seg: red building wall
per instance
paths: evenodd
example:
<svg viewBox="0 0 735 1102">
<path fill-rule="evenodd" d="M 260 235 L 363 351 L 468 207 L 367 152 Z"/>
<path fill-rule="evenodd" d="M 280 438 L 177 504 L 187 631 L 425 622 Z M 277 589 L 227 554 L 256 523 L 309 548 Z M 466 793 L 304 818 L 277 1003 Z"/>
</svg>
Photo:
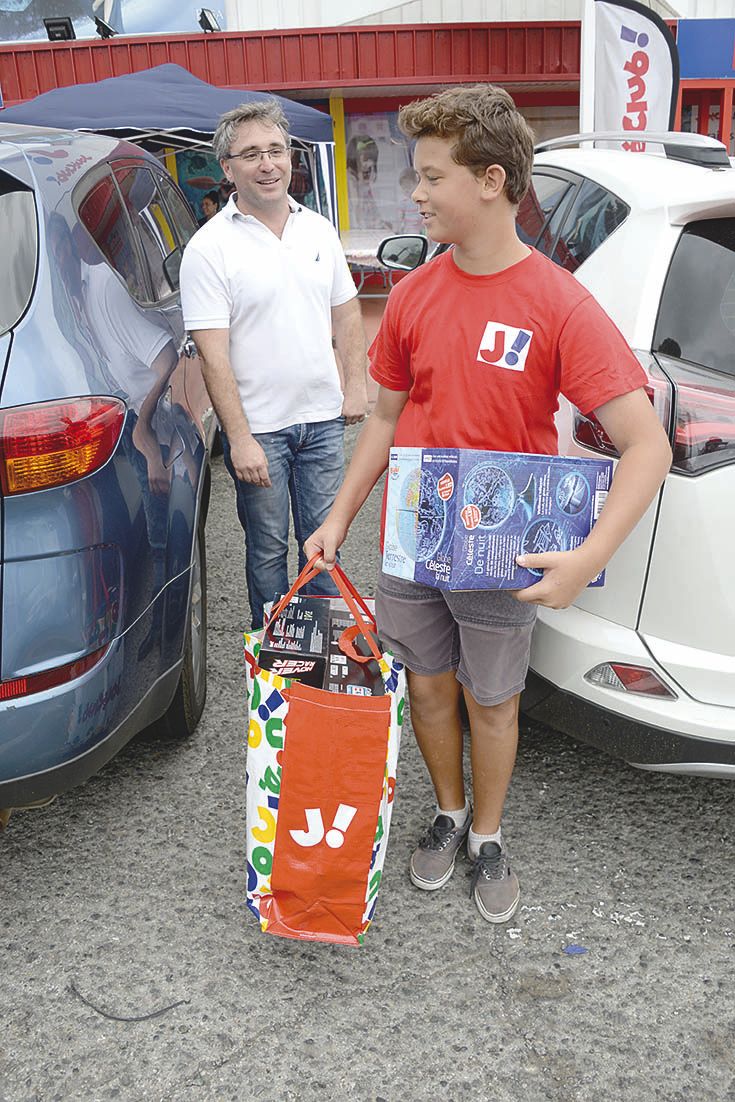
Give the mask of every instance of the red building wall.
<svg viewBox="0 0 735 1102">
<path fill-rule="evenodd" d="M 567 22 L 542 23 L 370 26 L 328 29 L 138 37 L 118 37 L 108 40 L 79 40 L 66 43 L 0 43 L 0 84 L 7 107 L 60 86 L 96 81 L 170 62 L 177 63 L 202 79 L 219 86 L 314 94 L 325 99 L 330 89 L 350 95 L 352 89 L 423 86 L 489 80 L 508 86 L 549 85 L 574 86 L 579 82 L 580 23 Z"/>
</svg>

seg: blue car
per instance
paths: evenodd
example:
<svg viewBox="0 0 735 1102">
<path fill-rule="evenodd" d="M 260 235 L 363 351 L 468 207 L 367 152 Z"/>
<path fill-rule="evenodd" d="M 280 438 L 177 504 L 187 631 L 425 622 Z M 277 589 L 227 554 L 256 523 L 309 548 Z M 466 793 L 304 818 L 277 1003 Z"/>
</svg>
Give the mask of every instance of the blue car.
<svg viewBox="0 0 735 1102">
<path fill-rule="evenodd" d="M 0 312 L 0 811 L 42 800 L 86 780 L 140 730 L 156 723 L 173 735 L 186 736 L 196 728 L 206 697 L 206 575 L 204 529 L 210 488 L 209 447 L 216 427 L 194 347 L 183 329 L 177 275 L 183 250 L 198 225 L 172 178 L 153 155 L 111 137 L 0 125 L 0 238 L 2 242 Z"/>
</svg>

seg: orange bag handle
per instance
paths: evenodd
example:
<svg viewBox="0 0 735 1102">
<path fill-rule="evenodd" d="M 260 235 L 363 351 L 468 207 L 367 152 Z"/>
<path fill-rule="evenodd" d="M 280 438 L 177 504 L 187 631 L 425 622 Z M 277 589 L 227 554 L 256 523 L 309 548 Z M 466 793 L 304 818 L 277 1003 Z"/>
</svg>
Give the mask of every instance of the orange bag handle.
<svg viewBox="0 0 735 1102">
<path fill-rule="evenodd" d="M 371 651 L 372 657 L 379 661 L 383 657 L 375 644 L 372 632 L 377 632 L 377 625 L 364 600 L 337 562 L 330 574 L 355 621 L 357 628 L 352 638 L 359 634 L 363 635 Z M 265 628 L 264 639 L 295 594 L 320 572 L 314 565 L 319 556 L 318 552 L 304 567 L 287 593 L 272 611 Z M 370 660 L 369 656 L 361 655 L 352 647 L 354 653 L 346 652 L 358 661 L 366 662 Z M 344 651 L 343 640 L 346 644 L 352 640 L 345 640 L 345 636 L 355 629 L 347 629 L 340 639 L 340 646 Z M 363 611 L 372 627 L 372 631 L 363 618 Z"/>
</svg>

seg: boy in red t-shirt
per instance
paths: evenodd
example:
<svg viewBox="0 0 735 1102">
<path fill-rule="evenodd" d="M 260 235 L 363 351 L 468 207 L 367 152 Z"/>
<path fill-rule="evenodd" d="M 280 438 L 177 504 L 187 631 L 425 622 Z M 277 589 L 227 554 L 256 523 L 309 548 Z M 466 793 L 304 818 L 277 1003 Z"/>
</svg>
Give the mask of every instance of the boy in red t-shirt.
<svg viewBox="0 0 735 1102">
<path fill-rule="evenodd" d="M 584 287 L 568 273 L 518 240 L 515 222 L 518 205 L 529 188 L 533 153 L 532 134 L 507 92 L 489 85 L 450 90 L 402 108 L 398 120 L 403 132 L 416 140 L 414 163 L 418 179 L 413 195 L 431 240 L 455 246 L 402 280 L 391 293 L 380 330 L 370 351 L 372 375 L 380 385 L 375 409 L 360 437 L 342 487 L 326 522 L 304 543 L 307 557 L 319 552 L 329 570 L 349 526 L 387 464 L 390 446 L 454 447 L 557 454 L 554 418 L 560 391 L 585 413 L 594 412 L 621 455 L 605 508 L 587 540 L 576 550 L 518 557 L 521 564 L 544 571 L 540 582 L 522 591 L 447 592 L 381 574 L 375 599 L 379 631 L 385 646 L 407 665 L 412 725 L 436 792 L 437 812 L 411 858 L 410 877 L 417 888 L 440 889 L 451 877 L 457 852 L 465 838 L 473 870 L 473 897 L 482 916 L 491 923 L 507 921 L 518 906 L 521 891 L 501 834 L 501 813 L 516 757 L 519 697 L 526 677 L 536 606 L 566 608 L 601 570 L 649 506 L 672 460 L 668 439 L 643 390 L 647 378 L 620 333 Z M 459 704 L 463 692 L 470 721 L 474 810 L 466 797 L 463 778 L 463 744 Z"/>
</svg>

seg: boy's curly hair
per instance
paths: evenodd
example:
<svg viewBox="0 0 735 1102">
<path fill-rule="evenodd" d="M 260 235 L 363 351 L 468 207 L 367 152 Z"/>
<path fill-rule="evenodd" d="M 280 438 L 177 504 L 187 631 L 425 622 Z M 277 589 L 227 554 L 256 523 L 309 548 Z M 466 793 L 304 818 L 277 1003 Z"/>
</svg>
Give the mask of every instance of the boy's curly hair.
<svg viewBox="0 0 735 1102">
<path fill-rule="evenodd" d="M 398 123 L 403 133 L 412 138 L 432 136 L 453 141 L 452 157 L 455 162 L 479 172 L 494 164 L 500 165 L 506 172 L 505 192 L 511 204 L 519 204 L 529 189 L 533 157 L 533 132 L 517 108 L 511 96 L 502 88 L 487 84 L 450 89 L 404 106 L 399 110 Z"/>
</svg>

